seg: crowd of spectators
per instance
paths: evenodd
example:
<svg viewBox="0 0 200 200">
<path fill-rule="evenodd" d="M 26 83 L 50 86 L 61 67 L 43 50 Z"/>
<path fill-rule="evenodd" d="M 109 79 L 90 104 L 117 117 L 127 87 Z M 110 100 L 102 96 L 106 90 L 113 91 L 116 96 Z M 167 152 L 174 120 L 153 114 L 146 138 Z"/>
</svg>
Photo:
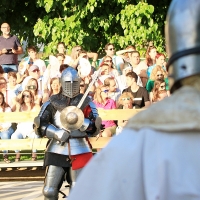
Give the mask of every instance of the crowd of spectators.
<svg viewBox="0 0 200 200">
<path fill-rule="evenodd" d="M 109 43 L 105 45 L 105 55 L 100 60 L 97 53 L 84 51 L 81 46 L 77 45 L 72 48 L 71 54 L 68 54 L 64 42 L 59 42 L 57 46 L 57 54 L 49 56 L 49 63 L 46 67 L 45 61 L 38 57 L 37 49 L 33 46 L 27 48 L 28 57 L 26 57 L 17 65 L 15 61 L 17 55 L 22 53 L 22 49 L 19 41 L 16 36 L 11 36 L 9 24 L 5 23 L 1 25 L 1 30 L 3 34 L 0 38 L 3 42 L 0 46 L 0 107 L 1 112 L 14 112 L 35 111 L 39 110 L 42 104 L 48 101 L 49 97 L 60 92 L 60 87 L 59 79 L 63 70 L 69 66 L 75 68 L 78 72 L 81 78 L 80 93 L 84 93 L 92 79 L 95 71 L 100 69 L 100 73 L 98 79 L 90 90 L 89 96 L 99 109 L 137 109 L 146 108 L 152 104 L 170 96 L 167 76 L 165 55 L 158 52 L 155 46 L 149 46 L 146 51 L 146 58 L 141 62 L 140 55 L 135 46 L 129 46 L 122 50 L 116 52 L 114 44 Z M 0 124 L 0 139 L 22 139 L 28 137 L 33 138 L 37 137 L 32 127 L 33 123 L 18 123 L 14 128 L 10 123 Z M 126 120 L 118 121 L 108 120 L 110 121 L 102 121 L 104 129 L 99 136 L 106 137 L 111 137 L 116 134 L 119 134 L 127 122 Z M 3 151 L 3 157 L 5 162 L 9 163 L 7 151 Z M 20 161 L 20 151 L 16 150 L 16 161 Z M 36 150 L 33 149 L 32 160 L 37 160 Z M 9 40 L 9 44 L 7 44 L 5 38 Z"/>
</svg>

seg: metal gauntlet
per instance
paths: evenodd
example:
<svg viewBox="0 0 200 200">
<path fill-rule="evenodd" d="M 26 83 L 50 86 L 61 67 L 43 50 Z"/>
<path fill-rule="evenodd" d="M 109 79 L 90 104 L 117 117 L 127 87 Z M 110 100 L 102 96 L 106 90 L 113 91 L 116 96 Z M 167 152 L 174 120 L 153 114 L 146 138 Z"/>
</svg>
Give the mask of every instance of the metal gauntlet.
<svg viewBox="0 0 200 200">
<path fill-rule="evenodd" d="M 67 131 L 63 129 L 57 128 L 53 125 L 51 124 L 47 126 L 45 132 L 46 132 L 46 136 L 51 139 L 52 138 L 53 138 L 61 142 L 62 143 L 68 142 L 70 137 L 70 133 Z"/>
</svg>

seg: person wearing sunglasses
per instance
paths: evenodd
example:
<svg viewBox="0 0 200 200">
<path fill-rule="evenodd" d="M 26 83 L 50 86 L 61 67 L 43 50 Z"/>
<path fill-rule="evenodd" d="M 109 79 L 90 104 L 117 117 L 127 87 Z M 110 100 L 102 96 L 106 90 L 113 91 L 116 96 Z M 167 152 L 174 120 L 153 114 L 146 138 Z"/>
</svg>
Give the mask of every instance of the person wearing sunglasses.
<svg viewBox="0 0 200 200">
<path fill-rule="evenodd" d="M 119 98 L 117 102 L 117 108 L 120 109 L 135 109 L 134 105 L 133 107 L 134 102 L 134 98 L 132 94 L 129 92 L 124 92 Z M 127 124 L 128 120 L 118 120 L 117 125 L 116 131 L 116 135 L 118 135 L 122 131 L 124 126 Z"/>
<path fill-rule="evenodd" d="M 151 92 L 154 86 L 154 82 L 157 80 L 164 80 L 166 84 L 166 89 L 168 92 L 168 94 L 170 94 L 169 89 L 169 82 L 168 77 L 166 72 L 161 66 L 157 65 L 153 68 L 153 69 L 151 73 L 150 77 L 147 82 L 146 87 L 146 88 L 149 94 Z"/>
<path fill-rule="evenodd" d="M 39 105 L 34 103 L 34 94 L 29 90 L 24 90 L 20 95 L 20 97 L 16 105 L 16 112 L 28 112 L 26 111 L 34 112 L 38 111 L 39 112 L 40 107 Z M 14 133 L 12 134 L 11 139 L 16 139 L 33 138 L 38 138 L 38 137 L 35 133 L 34 129 L 33 128 L 33 122 L 21 122 L 17 124 L 17 127 Z M 20 160 L 20 150 L 15 150 L 16 153 L 15 162 L 19 162 Z M 37 159 L 37 157 L 36 150 L 33 150 L 32 153 L 32 161 L 36 161 Z"/>
<path fill-rule="evenodd" d="M 150 96 L 150 100 L 152 104 L 153 103 L 163 100 L 164 98 L 169 96 L 169 95 L 166 89 L 166 84 L 164 80 L 162 79 L 158 79 L 160 80 L 157 80 L 154 82 L 154 86 L 152 90 L 149 95 Z"/>
<path fill-rule="evenodd" d="M 97 87 L 94 95 L 94 99 L 93 101 L 97 108 L 109 110 L 112 109 L 116 109 L 116 101 L 113 101 L 115 100 L 109 98 L 108 94 L 108 90 L 106 86 L 104 85 L 100 85 L 102 86 Z M 112 120 L 103 120 L 102 123 L 105 129 L 99 134 L 99 136 L 104 137 L 111 137 L 115 134 L 116 130 L 116 123 Z"/>
<path fill-rule="evenodd" d="M 116 56 L 115 53 L 115 49 L 114 44 L 110 43 L 108 43 L 105 45 L 105 49 L 104 47 L 106 54 L 106 56 L 110 56 L 112 58 L 112 62 L 115 69 L 118 71 L 119 75 L 121 75 L 124 68 L 124 63 L 123 59 L 119 56 Z M 100 61 L 100 65 L 103 61 L 103 57 Z"/>
</svg>

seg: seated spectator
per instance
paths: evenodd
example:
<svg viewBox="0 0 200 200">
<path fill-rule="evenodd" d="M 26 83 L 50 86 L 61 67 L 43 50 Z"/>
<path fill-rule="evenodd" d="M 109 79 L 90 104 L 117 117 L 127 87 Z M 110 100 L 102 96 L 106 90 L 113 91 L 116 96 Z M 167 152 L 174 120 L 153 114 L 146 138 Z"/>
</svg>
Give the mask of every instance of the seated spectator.
<svg viewBox="0 0 200 200">
<path fill-rule="evenodd" d="M 134 99 L 133 95 L 129 92 L 124 92 L 119 98 L 118 103 L 117 101 L 118 108 L 127 109 L 134 109 L 135 107 L 133 106 L 134 100 Z M 117 128 L 116 129 L 116 135 L 117 135 L 122 132 L 123 127 L 127 124 L 128 120 L 118 120 L 117 124 L 118 124 Z"/>
<path fill-rule="evenodd" d="M 50 84 L 50 89 L 49 96 L 51 96 L 59 93 L 60 91 L 61 85 L 59 79 L 60 78 L 55 77 L 51 79 Z"/>
<path fill-rule="evenodd" d="M 147 91 L 150 93 L 152 90 L 153 89 L 155 80 L 165 80 L 166 86 L 166 90 L 170 91 L 169 90 L 169 81 L 167 75 L 167 74 L 161 66 L 158 65 L 154 67 L 151 73 L 150 79 L 148 79 L 146 86 Z"/>
<path fill-rule="evenodd" d="M 97 108 L 101 108 L 106 110 L 115 109 L 116 109 L 116 102 L 112 99 L 108 98 L 108 91 L 105 86 L 98 86 L 100 87 L 96 88 L 96 92 L 95 93 L 93 102 L 94 102 Z M 110 137 L 114 135 L 116 131 L 116 125 L 114 121 L 112 120 L 103 120 L 102 123 L 104 125 L 105 129 L 100 134 L 100 136 L 105 137 Z"/>
<path fill-rule="evenodd" d="M 31 78 L 28 82 L 25 88 L 27 90 L 31 91 L 33 93 L 34 97 L 34 103 L 37 105 L 41 106 L 42 102 L 42 97 L 43 99 L 42 92 L 43 91 L 39 90 L 39 89 L 37 80 L 33 78 Z"/>
<path fill-rule="evenodd" d="M 116 102 L 117 102 L 119 97 L 121 94 L 121 93 L 117 85 L 117 83 L 115 79 L 113 78 L 115 77 L 109 77 L 104 80 L 104 84 L 103 85 L 107 88 L 105 89 L 109 91 L 107 92 L 108 98 L 110 98 L 114 100 Z"/>
<path fill-rule="evenodd" d="M 64 64 L 64 60 L 65 58 L 64 54 L 60 54 L 60 53 L 55 56 L 50 55 L 49 58 L 49 65 L 48 65 L 46 70 L 43 75 L 42 82 L 44 87 L 43 91 L 46 90 L 47 90 L 47 86 L 49 85 L 51 78 L 58 77 L 62 76 L 61 75 L 60 68 L 60 66 Z"/>
<path fill-rule="evenodd" d="M 7 79 L 7 73 L 4 73 L 3 67 L 0 65 L 0 77 L 2 77 L 6 79 Z"/>
<path fill-rule="evenodd" d="M 7 90 L 13 91 L 17 96 L 21 91 L 20 90 L 21 85 L 19 84 L 17 84 L 17 76 L 16 74 L 18 73 L 14 72 L 8 72 L 7 77 L 8 81 L 7 86 Z"/>
<path fill-rule="evenodd" d="M 43 60 L 38 58 L 38 53 L 36 47 L 32 46 L 31 46 L 27 48 L 28 54 L 30 58 L 29 59 L 29 63 L 28 61 L 29 67 L 32 65 L 37 65 L 39 67 L 40 73 L 42 76 L 43 74 L 44 73 L 46 69 L 46 65 L 44 61 Z"/>
<path fill-rule="evenodd" d="M 120 56 L 116 56 L 115 53 L 115 49 L 114 44 L 110 43 L 107 43 L 105 46 L 105 50 L 106 56 L 108 56 L 112 58 L 113 68 L 117 70 L 119 75 L 121 75 L 124 68 L 124 61 Z M 104 60 L 105 62 L 105 58 L 104 58 L 100 60 L 100 65 Z"/>
<path fill-rule="evenodd" d="M 78 46 L 74 46 L 72 49 L 70 57 L 71 55 L 71 59 L 70 62 L 65 62 L 65 64 L 69 64 L 68 65 L 73 67 L 73 68 L 77 69 L 79 63 L 79 59 L 83 57 L 85 54 L 83 53 L 82 55 L 82 51 L 83 51 L 81 46 L 77 45 Z M 86 52 L 88 59 L 92 59 L 92 66 L 95 67 L 96 67 L 96 62 L 98 58 L 98 54 L 93 52 Z"/>
<path fill-rule="evenodd" d="M 111 56 L 106 55 L 106 56 L 103 57 L 101 65 L 103 63 L 104 65 L 104 63 L 108 65 L 109 67 L 108 71 L 109 69 L 109 75 L 116 78 L 117 77 L 119 76 L 119 73 L 117 69 L 115 69 L 113 61 Z"/>
<path fill-rule="evenodd" d="M 0 139 L 11 139 L 11 135 L 14 133 L 14 129 L 12 128 L 12 124 L 8 122 L 4 122 L 6 123 L 0 123 Z M 9 106 L 5 101 L 5 98 L 2 92 L 0 92 L 0 112 L 12 112 L 10 107 Z M 8 158 L 8 150 L 4 150 L 3 153 L 3 158 L 4 162 L 9 163 L 10 163 L 10 160 Z"/>
<path fill-rule="evenodd" d="M 126 75 L 128 72 L 132 72 L 133 70 L 132 66 L 127 63 L 124 64 L 123 74 L 117 77 L 116 79 L 118 84 L 117 84 L 119 89 L 121 92 L 122 94 L 122 91 L 128 87 L 126 81 Z M 140 76 L 139 75 L 137 81 L 137 85 L 139 85 L 141 87 L 143 87 L 143 83 L 142 82 Z"/>
<path fill-rule="evenodd" d="M 128 88 L 123 91 L 124 94 L 124 92 L 128 92 L 132 93 L 132 94 L 134 98 L 134 104 L 135 108 L 141 108 L 148 107 L 150 104 L 149 95 L 147 91 L 144 87 L 141 87 L 137 85 L 137 79 L 138 77 L 136 73 L 134 72 L 130 72 L 126 74 L 126 79 L 128 87 Z"/>
<path fill-rule="evenodd" d="M 63 54 L 65 57 L 64 62 L 63 60 L 63 64 L 65 64 L 70 63 L 71 59 L 71 57 L 67 54 L 67 50 L 64 42 L 59 42 L 57 45 L 57 50 L 59 54 Z"/>
<path fill-rule="evenodd" d="M 142 70 L 142 74 L 140 76 L 142 80 L 143 84 L 143 86 L 145 86 L 147 82 L 148 78 L 147 73 L 148 66 L 149 67 L 155 64 L 156 63 L 156 59 L 155 59 L 157 52 L 157 50 L 155 46 L 149 46 L 147 49 L 146 53 L 145 60 L 140 62 L 140 66 L 141 64 L 140 68 L 144 69 Z"/>
<path fill-rule="evenodd" d="M 162 80 L 156 80 L 154 84 L 154 86 L 152 92 L 150 92 L 150 99 L 151 103 L 154 103 L 160 101 L 165 98 L 169 96 L 169 95 L 166 89 L 166 85 L 165 81 L 161 79 Z"/>
<path fill-rule="evenodd" d="M 118 56 L 122 57 L 124 61 L 130 63 L 130 58 L 131 52 L 136 51 L 136 50 L 135 46 L 130 45 L 125 48 L 125 49 L 117 51 L 116 54 Z"/>
<path fill-rule="evenodd" d="M 29 111 L 33 112 L 38 111 L 40 110 L 40 106 L 34 103 L 34 97 L 33 93 L 29 90 L 25 90 L 21 93 L 21 97 L 18 102 L 16 106 L 16 112 L 25 112 Z M 12 133 L 11 139 L 24 139 L 28 137 L 29 138 L 38 138 L 38 137 L 35 133 L 33 127 L 33 122 L 21 122 L 17 124 L 17 128 L 13 134 Z M 16 156 L 15 160 L 16 162 L 20 161 L 20 154 L 19 150 L 16 150 Z M 37 157 L 36 152 L 36 150 L 33 150 L 32 157 L 32 161 L 36 161 Z"/>
<path fill-rule="evenodd" d="M 11 90 L 7 90 L 7 82 L 5 78 L 1 77 L 0 78 L 0 93 L 1 91 L 4 95 L 5 101 L 10 107 L 12 111 L 15 111 L 16 107 L 16 96 L 15 92 L 14 92 Z"/>
<path fill-rule="evenodd" d="M 26 61 L 21 61 L 18 67 L 18 71 L 16 75 L 17 75 L 17 82 L 16 80 L 17 84 L 21 84 L 24 79 L 28 76 L 29 76 L 28 67 L 29 69 L 28 64 Z"/>
<path fill-rule="evenodd" d="M 44 103 L 46 98 L 47 100 L 49 96 L 48 91 L 48 84 L 50 83 L 46 83 L 43 76 L 41 76 L 39 68 L 37 65 L 32 65 L 29 69 L 29 76 L 24 79 L 21 85 L 21 91 L 25 90 L 29 80 L 32 78 L 36 79 L 38 84 L 38 90 L 41 95 L 42 99 L 42 103 Z M 46 74 L 46 71 L 45 72 Z"/>
<path fill-rule="evenodd" d="M 157 65 L 161 66 L 164 70 L 166 73 L 166 68 L 165 55 L 161 53 L 157 53 L 155 59 L 156 59 L 156 63 L 153 65 L 149 67 L 148 66 L 147 72 L 147 76 L 150 77 L 152 71 L 155 66 Z"/>
<path fill-rule="evenodd" d="M 103 62 L 100 66 L 100 71 L 101 69 L 100 74 L 98 77 L 97 81 L 95 83 L 96 88 L 97 87 L 104 84 L 104 80 L 109 77 L 113 77 L 110 75 L 109 74 L 109 68 L 110 68 L 108 64 L 104 63 Z"/>
</svg>

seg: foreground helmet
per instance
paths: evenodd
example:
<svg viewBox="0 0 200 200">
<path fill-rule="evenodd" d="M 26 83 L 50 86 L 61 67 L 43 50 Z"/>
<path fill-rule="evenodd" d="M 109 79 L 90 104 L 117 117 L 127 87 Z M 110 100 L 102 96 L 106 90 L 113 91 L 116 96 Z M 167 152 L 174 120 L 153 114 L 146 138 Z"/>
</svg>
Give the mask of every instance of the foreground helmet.
<svg viewBox="0 0 200 200">
<path fill-rule="evenodd" d="M 169 60 L 167 66 L 169 73 L 169 82 L 172 92 L 180 87 L 181 87 L 181 80 L 188 77 L 195 75 L 200 74 L 200 1 L 192 0 L 173 0 L 168 11 L 167 17 L 167 21 L 165 29 L 166 45 L 168 55 L 170 59 Z"/>
<path fill-rule="evenodd" d="M 78 95 L 79 94 L 80 86 L 80 77 L 79 79 L 77 71 L 74 68 L 70 67 L 69 67 L 65 69 L 62 73 L 60 81 L 61 82 L 62 90 L 62 94 L 68 97 L 72 98 Z"/>
</svg>

